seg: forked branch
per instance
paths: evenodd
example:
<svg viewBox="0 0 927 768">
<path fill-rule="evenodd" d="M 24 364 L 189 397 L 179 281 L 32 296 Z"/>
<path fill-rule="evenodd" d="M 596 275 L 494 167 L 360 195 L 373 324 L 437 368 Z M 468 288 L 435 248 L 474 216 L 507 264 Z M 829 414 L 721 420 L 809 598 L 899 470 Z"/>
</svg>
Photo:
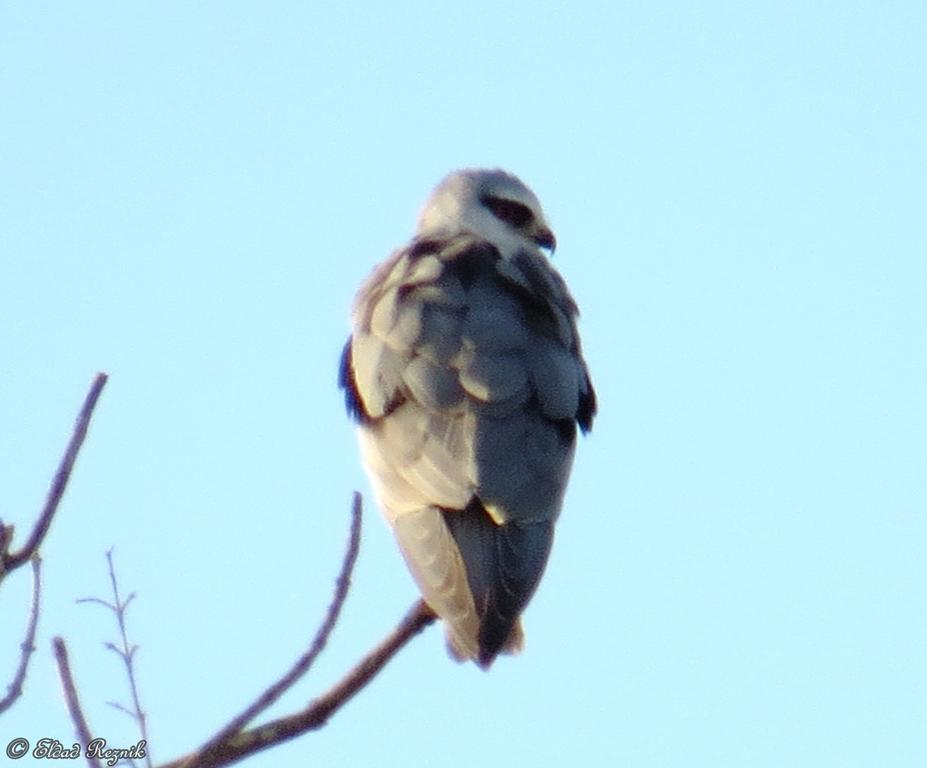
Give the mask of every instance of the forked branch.
<svg viewBox="0 0 927 768">
<path fill-rule="evenodd" d="M 28 561 L 32 563 L 33 577 L 32 601 L 25 637 L 21 645 L 20 661 L 6 694 L 0 701 L 0 714 L 8 709 L 21 695 L 33 651 L 40 607 L 41 581 L 39 550 L 48 532 L 64 493 L 78 454 L 86 436 L 93 412 L 107 379 L 106 373 L 98 373 L 89 390 L 79 414 L 70 440 L 52 482 L 44 505 L 24 545 L 16 552 L 10 551 L 14 531 L 12 525 L 4 525 L 0 520 L 0 583 L 11 572 L 22 566 Z"/>
<path fill-rule="evenodd" d="M 303 710 L 242 732 L 215 747 L 209 756 L 190 762 L 196 754 L 164 764 L 158 768 L 217 768 L 235 763 L 263 750 L 324 726 L 331 716 L 372 680 L 383 667 L 416 635 L 435 620 L 435 614 L 420 600 L 414 604 L 400 623 L 382 642 L 365 656 L 344 678 L 324 694 L 311 702 Z"/>
</svg>

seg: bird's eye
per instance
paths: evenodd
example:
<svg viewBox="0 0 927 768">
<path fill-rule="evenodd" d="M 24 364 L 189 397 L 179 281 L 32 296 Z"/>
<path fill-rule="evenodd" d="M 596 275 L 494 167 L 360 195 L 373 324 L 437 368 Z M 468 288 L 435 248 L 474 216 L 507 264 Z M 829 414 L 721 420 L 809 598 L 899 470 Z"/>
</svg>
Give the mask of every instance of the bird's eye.
<svg viewBox="0 0 927 768">
<path fill-rule="evenodd" d="M 533 213 L 530 208 L 523 204 L 509 199 L 489 196 L 484 196 L 482 201 L 498 219 L 508 223 L 519 230 L 525 227 L 534 219 Z"/>
</svg>

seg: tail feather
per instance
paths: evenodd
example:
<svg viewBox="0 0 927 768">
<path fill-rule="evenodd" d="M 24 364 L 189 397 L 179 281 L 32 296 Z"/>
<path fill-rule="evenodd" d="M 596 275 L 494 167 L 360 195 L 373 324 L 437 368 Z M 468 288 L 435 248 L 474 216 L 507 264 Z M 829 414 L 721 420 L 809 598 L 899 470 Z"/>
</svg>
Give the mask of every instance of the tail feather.
<svg viewBox="0 0 927 768">
<path fill-rule="evenodd" d="M 467 580 L 467 570 L 459 550 L 438 509 L 433 507 L 423 509 L 398 515 L 393 522 L 394 532 L 402 553 L 427 603 L 444 622 L 450 654 L 460 661 L 478 656 L 477 642 L 479 618 Z"/>
<path fill-rule="evenodd" d="M 480 620 L 477 642 L 479 647 L 477 662 L 487 668 L 500 652 L 517 652 L 523 643 L 519 617 L 533 594 L 542 575 L 549 555 L 553 537 L 553 523 L 548 521 L 496 524 L 479 501 L 474 499 L 466 510 L 444 510 L 444 518 L 466 565 L 468 582 Z"/>
<path fill-rule="evenodd" d="M 495 538 L 494 574 L 481 619 L 479 638 L 479 664 L 488 668 L 497 654 L 511 646 L 521 647 L 521 636 L 518 618 L 531 598 L 541 578 L 547 562 L 553 539 L 553 523 L 548 520 L 529 523 L 510 522 L 498 527 Z"/>
</svg>

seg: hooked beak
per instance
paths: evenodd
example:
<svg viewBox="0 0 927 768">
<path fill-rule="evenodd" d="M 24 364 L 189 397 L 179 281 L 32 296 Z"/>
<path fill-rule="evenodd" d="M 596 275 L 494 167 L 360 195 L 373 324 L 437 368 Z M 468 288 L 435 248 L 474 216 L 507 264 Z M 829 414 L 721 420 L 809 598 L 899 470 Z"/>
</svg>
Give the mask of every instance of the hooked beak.
<svg viewBox="0 0 927 768">
<path fill-rule="evenodd" d="M 541 247 L 549 250 L 553 254 L 556 249 L 556 239 L 552 231 L 545 227 L 541 227 L 534 236 L 533 239 L 536 244 Z"/>
</svg>

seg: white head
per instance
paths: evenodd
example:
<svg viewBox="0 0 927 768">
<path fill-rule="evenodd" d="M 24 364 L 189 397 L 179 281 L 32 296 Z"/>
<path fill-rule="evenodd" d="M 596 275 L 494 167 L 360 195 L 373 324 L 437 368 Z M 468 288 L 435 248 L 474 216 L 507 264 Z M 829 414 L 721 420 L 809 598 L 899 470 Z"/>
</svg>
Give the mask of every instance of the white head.
<svg viewBox="0 0 927 768">
<path fill-rule="evenodd" d="M 493 243 L 504 257 L 509 257 L 526 247 L 533 248 L 542 247 L 554 250 L 556 243 L 554 236 L 546 221 L 538 199 L 518 178 L 501 170 L 469 169 L 452 172 L 434 189 L 424 206 L 419 217 L 416 235 L 423 237 L 444 237 L 464 233 L 473 235 Z"/>
</svg>

